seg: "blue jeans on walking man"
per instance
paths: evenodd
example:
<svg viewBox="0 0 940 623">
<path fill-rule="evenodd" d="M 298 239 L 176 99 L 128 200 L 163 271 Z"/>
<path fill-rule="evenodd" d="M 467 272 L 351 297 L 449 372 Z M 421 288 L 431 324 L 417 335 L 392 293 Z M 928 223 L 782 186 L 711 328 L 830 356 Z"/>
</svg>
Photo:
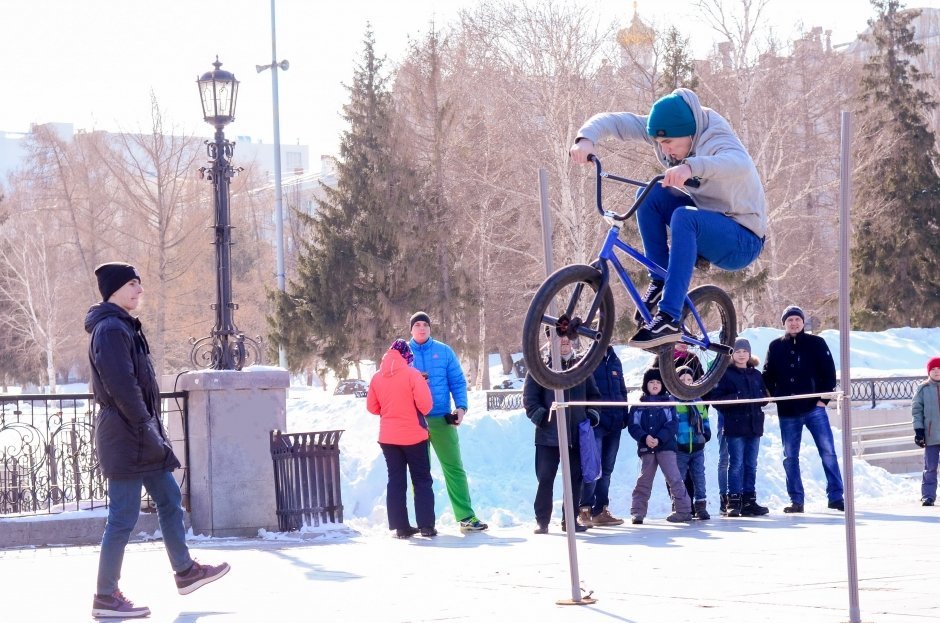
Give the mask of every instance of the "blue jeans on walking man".
<svg viewBox="0 0 940 623">
<path fill-rule="evenodd" d="M 101 545 L 97 585 L 97 594 L 110 596 L 118 587 L 125 548 L 138 519 L 141 508 L 141 488 L 145 488 L 156 505 L 164 545 L 174 572 L 180 573 L 189 569 L 194 564 L 185 541 L 184 513 L 180 488 L 170 470 L 143 474 L 137 478 L 108 480 L 108 496 L 109 500 L 108 517 Z"/>
<path fill-rule="evenodd" d="M 618 428 L 611 431 L 599 431 L 595 427 L 594 434 L 600 451 L 602 474 L 598 480 L 588 483 L 584 483 L 582 487 L 580 507 L 590 506 L 592 516 L 596 516 L 602 512 L 605 506 L 609 506 L 609 491 L 610 479 L 614 468 L 621 439 L 622 429 Z"/>
<path fill-rule="evenodd" d="M 651 261 L 669 271 L 659 309 L 675 319 L 680 317 L 697 258 L 701 256 L 717 267 L 730 271 L 739 270 L 751 264 L 760 254 L 764 244 L 761 238 L 732 219 L 718 212 L 698 209 L 689 195 L 675 189 L 656 184 L 637 213 L 638 226 L 645 254 Z"/>
<path fill-rule="evenodd" d="M 799 457 L 803 426 L 805 426 L 812 436 L 821 459 L 827 482 L 827 496 L 829 502 L 842 500 L 844 496 L 843 484 L 834 445 L 834 439 L 825 407 L 818 406 L 811 411 L 800 415 L 779 417 L 784 456 L 783 464 L 786 476 L 786 485 L 791 501 L 798 504 L 804 504 L 805 496 L 800 471 Z"/>
</svg>

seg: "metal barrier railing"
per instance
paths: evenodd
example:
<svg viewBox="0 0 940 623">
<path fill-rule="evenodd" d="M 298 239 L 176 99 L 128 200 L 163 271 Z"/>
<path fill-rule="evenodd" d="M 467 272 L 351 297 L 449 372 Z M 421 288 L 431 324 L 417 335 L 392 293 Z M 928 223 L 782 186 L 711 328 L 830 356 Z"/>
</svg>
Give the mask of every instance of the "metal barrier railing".
<svg viewBox="0 0 940 623">
<path fill-rule="evenodd" d="M 25 515 L 107 507 L 107 480 L 101 474 L 95 452 L 94 425 L 97 408 L 92 393 L 76 394 L 40 394 L 0 395 L 0 515 Z M 186 394 L 178 393 L 160 393 L 162 416 L 165 426 L 172 417 L 180 417 L 183 431 L 186 424 Z M 186 465 L 183 466 L 183 498 L 188 502 L 188 483 Z M 142 499 L 144 509 L 153 507 L 152 501 L 146 495 Z M 185 447 L 176 449 L 180 460 L 185 460 Z"/>
<path fill-rule="evenodd" d="M 276 511 L 280 531 L 300 530 L 304 525 L 320 526 L 320 522 L 343 523 L 343 510 L 340 481 L 339 440 L 343 430 L 322 431 L 290 434 L 273 430 L 270 439 L 275 481 Z"/>
<path fill-rule="evenodd" d="M 913 446 L 913 430 L 910 422 L 885 424 L 853 428 L 851 432 L 855 456 L 868 460 L 918 456 L 923 454 L 923 450 Z"/>
<path fill-rule="evenodd" d="M 907 400 L 912 399 L 917 386 L 924 381 L 924 377 L 887 377 L 883 378 L 853 379 L 851 383 L 851 400 L 858 402 L 863 401 L 870 402 L 873 409 L 879 400 Z M 487 410 L 509 410 L 522 408 L 522 390 L 487 390 L 486 394 Z M 628 391 L 639 390 L 639 387 L 628 387 Z"/>
</svg>

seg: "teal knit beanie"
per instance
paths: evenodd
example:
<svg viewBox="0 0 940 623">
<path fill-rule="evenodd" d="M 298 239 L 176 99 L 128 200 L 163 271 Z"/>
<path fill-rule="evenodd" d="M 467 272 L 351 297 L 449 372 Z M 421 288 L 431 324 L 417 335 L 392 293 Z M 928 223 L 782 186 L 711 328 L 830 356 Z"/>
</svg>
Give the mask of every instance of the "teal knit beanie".
<svg viewBox="0 0 940 623">
<path fill-rule="evenodd" d="M 674 93 L 663 97 L 656 101 L 650 111 L 647 123 L 647 131 L 649 136 L 657 138 L 671 138 L 693 136 L 696 130 L 696 126 L 692 110 L 680 95 Z"/>
</svg>

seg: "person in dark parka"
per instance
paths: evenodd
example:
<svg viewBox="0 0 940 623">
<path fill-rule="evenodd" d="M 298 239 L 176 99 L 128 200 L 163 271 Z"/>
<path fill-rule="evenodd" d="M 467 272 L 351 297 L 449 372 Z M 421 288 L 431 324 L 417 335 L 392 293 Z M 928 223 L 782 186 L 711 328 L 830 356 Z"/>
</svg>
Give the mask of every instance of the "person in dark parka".
<svg viewBox="0 0 940 623">
<path fill-rule="evenodd" d="M 227 562 L 217 566 L 202 565 L 192 559 L 185 542 L 184 516 L 180 488 L 171 472 L 180 466 L 161 422 L 159 387 L 150 359 L 150 351 L 139 320 L 129 314 L 139 306 L 143 289 L 137 269 L 126 263 L 113 262 L 100 265 L 95 272 L 103 301 L 88 309 L 84 325 L 90 335 L 89 356 L 93 392 L 99 408 L 95 424 L 96 451 L 102 473 L 108 480 L 108 516 L 100 551 L 96 593 L 93 600 L 92 616 L 102 618 L 134 618 L 150 616 L 150 608 L 134 605 L 118 588 L 125 548 L 140 514 L 141 488 L 145 489 L 155 502 L 164 543 L 175 577 L 178 592 L 185 595 L 225 575 L 229 569 Z"/>
<path fill-rule="evenodd" d="M 523 404 L 527 416 L 535 426 L 535 467 L 538 484 L 534 505 L 534 510 L 538 526 L 534 532 L 541 534 L 547 533 L 553 509 L 553 488 L 561 458 L 555 413 L 551 418 L 549 409 L 555 400 L 555 392 L 540 385 L 528 374 L 523 386 Z M 580 498 L 582 486 L 582 472 L 580 458 L 579 424 L 587 418 L 596 427 L 601 417 L 596 410 L 577 405 L 566 408 L 567 414 L 568 455 L 571 473 L 572 503 L 576 503 Z M 564 391 L 564 401 L 600 401 L 600 394 L 593 376 L 588 376 L 584 382 Z M 573 353 L 568 337 L 560 337 L 560 348 L 563 370 L 574 361 Z M 582 531 L 587 528 L 576 521 L 576 531 Z M 563 517 L 563 530 L 565 525 Z"/>
<path fill-rule="evenodd" d="M 717 405 L 715 407 L 722 419 L 729 458 L 726 475 L 730 500 L 723 500 L 722 508 L 727 508 L 726 514 L 732 517 L 743 516 L 758 516 L 767 514 L 769 509 L 758 504 L 756 490 L 756 472 L 760 441 L 764 427 L 763 407 L 767 401 Z M 732 362 L 714 389 L 705 396 L 705 400 L 732 400 L 765 398 L 769 395 L 757 367 L 760 362 L 752 356 L 750 342 L 746 339 L 740 338 L 735 341 Z"/>
</svg>

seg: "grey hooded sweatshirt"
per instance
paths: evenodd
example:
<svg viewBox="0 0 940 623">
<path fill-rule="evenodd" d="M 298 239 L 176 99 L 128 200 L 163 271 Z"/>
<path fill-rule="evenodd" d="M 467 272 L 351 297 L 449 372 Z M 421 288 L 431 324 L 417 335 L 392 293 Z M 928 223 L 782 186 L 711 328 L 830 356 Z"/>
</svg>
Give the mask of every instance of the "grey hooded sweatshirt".
<svg viewBox="0 0 940 623">
<path fill-rule="evenodd" d="M 673 92 L 682 97 L 692 110 L 696 125 L 690 155 L 682 161 L 691 168 L 692 176 L 700 179 L 700 188 L 686 190 L 698 208 L 721 213 L 737 222 L 760 237 L 765 237 L 767 228 L 767 209 L 764 189 L 753 161 L 727 121 L 715 111 L 701 105 L 696 94 L 691 90 L 680 88 Z M 595 114 L 579 130 L 577 138 L 585 138 L 597 145 L 601 139 L 614 137 L 624 140 L 642 140 L 652 145 L 658 160 L 665 167 L 673 166 L 654 139 L 647 134 L 647 116 L 624 112 Z"/>
</svg>

